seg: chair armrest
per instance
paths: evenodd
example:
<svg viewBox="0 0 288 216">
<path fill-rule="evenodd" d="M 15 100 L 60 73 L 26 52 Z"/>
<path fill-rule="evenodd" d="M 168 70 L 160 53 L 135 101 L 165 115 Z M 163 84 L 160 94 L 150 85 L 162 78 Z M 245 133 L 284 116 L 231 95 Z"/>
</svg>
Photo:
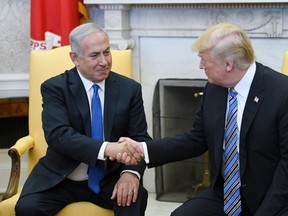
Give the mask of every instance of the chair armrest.
<svg viewBox="0 0 288 216">
<path fill-rule="evenodd" d="M 282 67 L 282 73 L 288 75 L 288 51 L 287 51 L 284 53 L 284 57 Z"/>
<path fill-rule="evenodd" d="M 8 151 L 8 155 L 10 156 L 11 160 L 11 169 L 10 176 L 8 184 L 6 191 L 3 196 L 2 199 L 3 200 L 7 199 L 11 197 L 17 193 L 19 183 L 21 167 L 21 156 L 25 154 L 29 149 L 33 147 L 34 142 L 32 137 L 29 135 L 19 139 L 15 144 L 15 145 L 11 147 Z"/>
</svg>

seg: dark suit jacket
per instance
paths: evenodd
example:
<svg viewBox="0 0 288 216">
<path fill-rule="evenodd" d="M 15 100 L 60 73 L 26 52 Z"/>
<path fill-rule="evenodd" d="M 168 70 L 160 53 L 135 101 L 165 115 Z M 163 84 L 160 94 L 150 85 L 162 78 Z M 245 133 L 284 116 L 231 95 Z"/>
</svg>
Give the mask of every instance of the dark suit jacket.
<svg viewBox="0 0 288 216">
<path fill-rule="evenodd" d="M 252 213 L 258 216 L 270 216 L 275 215 L 282 209 L 288 206 L 288 77 L 258 63 L 256 63 L 256 73 L 251 86 L 243 114 L 240 136 L 240 168 L 242 188 L 241 189 L 244 197 Z M 195 122 L 192 130 L 181 135 L 156 141 L 147 142 L 148 151 L 150 162 L 149 167 L 155 167 L 166 163 L 185 159 L 201 155 L 207 150 L 209 151 L 210 171 L 212 188 L 216 190 L 217 184 L 217 179 L 221 177 L 224 131 L 226 107 L 227 105 L 227 89 L 225 88 L 208 83 L 205 90 L 200 110 L 196 115 Z"/>
<path fill-rule="evenodd" d="M 63 180 L 82 162 L 90 165 L 94 165 L 98 162 L 97 158 L 101 145 L 104 141 L 90 139 L 91 129 L 91 122 L 89 105 L 85 89 L 75 67 L 74 68 L 44 82 L 41 86 L 41 91 L 43 99 L 43 108 L 42 117 L 44 133 L 48 146 L 47 153 L 36 165 L 29 176 L 22 191 L 22 195 L 44 190 L 52 187 Z M 104 126 L 105 141 L 116 141 L 122 136 L 130 137 L 138 141 L 151 140 L 147 132 L 147 126 L 142 97 L 141 85 L 133 80 L 113 72 L 111 72 L 105 82 Z M 106 173 L 104 178 L 101 182 L 101 187 L 107 185 L 111 185 L 111 181 L 116 183 L 120 176 L 121 171 L 129 169 L 139 172 L 142 176 L 146 166 L 143 161 L 136 166 L 128 166 L 108 160 L 106 168 Z"/>
</svg>

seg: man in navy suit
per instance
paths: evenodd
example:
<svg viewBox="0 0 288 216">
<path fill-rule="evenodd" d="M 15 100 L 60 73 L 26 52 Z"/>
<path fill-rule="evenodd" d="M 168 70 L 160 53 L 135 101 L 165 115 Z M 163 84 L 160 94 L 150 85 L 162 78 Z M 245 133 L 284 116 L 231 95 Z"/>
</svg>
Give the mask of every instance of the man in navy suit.
<svg viewBox="0 0 288 216">
<path fill-rule="evenodd" d="M 204 70 L 208 79 L 202 100 L 201 107 L 196 116 L 193 129 L 181 135 L 148 142 L 140 144 L 124 137 L 121 141 L 132 144 L 130 150 L 133 154 L 135 150 L 145 155 L 145 160 L 149 167 L 153 167 L 201 155 L 207 151 L 209 152 L 211 187 L 204 191 L 194 198 L 187 201 L 173 212 L 171 216 L 200 216 L 204 215 L 217 216 L 231 215 L 256 216 L 263 216 L 288 215 L 288 77 L 273 70 L 255 61 L 255 54 L 249 39 L 243 30 L 234 24 L 226 23 L 220 23 L 209 28 L 194 42 L 193 49 L 199 53 L 200 61 L 200 68 Z M 232 88 L 238 93 L 236 97 L 238 102 L 237 129 L 235 155 L 239 155 L 235 167 L 239 167 L 240 183 L 234 184 L 240 187 L 240 199 L 230 202 L 237 205 L 237 211 L 224 212 L 224 172 L 224 152 L 226 148 L 224 142 L 224 137 L 228 106 L 228 92 Z M 125 163 L 128 158 L 126 154 L 118 154 L 117 160 Z M 237 193 L 235 188 L 230 194 Z"/>
<path fill-rule="evenodd" d="M 43 110 L 42 114 L 43 128 L 48 146 L 46 155 L 39 160 L 26 181 L 15 209 L 17 216 L 27 216 L 54 215 L 67 205 L 74 202 L 83 201 L 91 202 L 108 209 L 113 209 L 116 215 L 129 216 L 144 216 L 147 203 L 147 191 L 141 184 L 142 179 L 146 165 L 143 160 L 136 166 L 130 166 L 109 160 L 109 157 L 115 157 L 116 153 L 125 151 L 125 146 L 116 143 L 121 136 L 126 136 L 139 141 L 147 141 L 152 139 L 147 132 L 147 124 L 143 105 L 141 85 L 135 81 L 111 71 L 112 60 L 108 36 L 105 30 L 92 23 L 88 23 L 76 27 L 70 34 L 71 51 L 70 56 L 76 67 L 44 82 L 41 86 L 41 91 L 43 99 Z M 93 91 L 92 85 L 96 83 L 99 87 L 98 92 L 102 106 L 103 130 L 104 140 L 98 140 L 91 138 L 91 117 L 90 110 Z M 96 166 L 100 161 L 104 161 L 105 167 L 105 176 L 100 180 L 100 193 L 94 193 L 87 185 L 88 173 L 88 166 Z"/>
</svg>

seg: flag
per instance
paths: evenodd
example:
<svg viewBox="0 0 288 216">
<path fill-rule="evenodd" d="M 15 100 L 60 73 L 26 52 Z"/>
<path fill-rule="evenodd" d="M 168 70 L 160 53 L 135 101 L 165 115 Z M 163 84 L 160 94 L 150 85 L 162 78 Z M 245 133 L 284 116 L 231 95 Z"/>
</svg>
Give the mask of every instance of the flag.
<svg viewBox="0 0 288 216">
<path fill-rule="evenodd" d="M 83 3 L 83 0 L 31 0 L 31 23 L 30 48 L 33 50 L 47 50 L 62 46 L 69 44 L 69 34 L 71 30 L 80 24 L 85 22 L 88 18 L 88 14 L 86 8 Z"/>
</svg>

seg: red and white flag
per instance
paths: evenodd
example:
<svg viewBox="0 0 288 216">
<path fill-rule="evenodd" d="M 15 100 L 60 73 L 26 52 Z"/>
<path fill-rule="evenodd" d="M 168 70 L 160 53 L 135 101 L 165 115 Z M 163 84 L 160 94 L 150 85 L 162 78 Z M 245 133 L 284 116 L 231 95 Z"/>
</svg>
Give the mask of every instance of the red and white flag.
<svg viewBox="0 0 288 216">
<path fill-rule="evenodd" d="M 85 22 L 88 18 L 88 14 L 86 8 L 83 3 L 83 0 L 31 0 L 31 25 L 30 46 L 31 50 L 48 50 L 69 44 L 69 34 L 71 30 L 80 24 Z"/>
</svg>

